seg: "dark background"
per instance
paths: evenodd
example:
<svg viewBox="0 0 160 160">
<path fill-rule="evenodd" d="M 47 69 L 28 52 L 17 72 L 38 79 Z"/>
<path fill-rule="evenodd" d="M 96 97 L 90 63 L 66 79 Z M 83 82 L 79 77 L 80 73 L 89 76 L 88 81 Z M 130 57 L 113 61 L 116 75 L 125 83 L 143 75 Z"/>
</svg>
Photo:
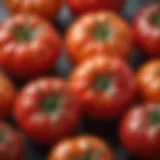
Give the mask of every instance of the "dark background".
<svg viewBox="0 0 160 160">
<path fill-rule="evenodd" d="M 113 122 L 108 124 L 104 122 L 95 122 L 84 119 L 83 118 L 81 125 L 77 131 L 75 132 L 78 133 L 88 133 L 95 134 L 105 139 L 109 142 L 116 152 L 117 158 L 116 160 L 137 160 L 127 153 L 127 152 L 120 144 L 117 134 L 118 130 L 118 122 Z M 47 159 L 47 155 L 50 147 L 45 147 L 39 146 L 31 141 L 24 135 L 25 142 L 27 147 L 26 148 L 25 156 L 24 160 L 43 160 Z M 149 3 L 151 3 L 155 1 L 160 2 L 160 0 L 128 0 L 123 12 L 122 15 L 129 23 L 131 23 L 133 18 L 135 15 L 138 9 L 144 6 Z M 55 22 L 55 25 L 62 35 L 64 34 L 66 29 L 68 25 L 72 23 L 73 19 L 71 16 L 65 5 L 60 14 Z M 54 76 L 67 77 L 72 69 L 72 68 L 67 59 L 65 56 L 65 52 L 63 50 L 62 55 L 62 56 L 59 62 L 54 70 L 50 75 Z M 140 53 L 136 48 L 133 55 L 131 58 L 130 63 L 134 68 L 136 70 L 140 64 L 144 62 L 144 58 L 143 58 Z M 4 5 L 4 0 L 0 0 L 0 22 L 4 22 L 3 21 L 9 14 L 6 9 Z M 13 79 L 17 85 L 17 86 L 21 86 L 19 84 L 24 83 Z"/>
</svg>

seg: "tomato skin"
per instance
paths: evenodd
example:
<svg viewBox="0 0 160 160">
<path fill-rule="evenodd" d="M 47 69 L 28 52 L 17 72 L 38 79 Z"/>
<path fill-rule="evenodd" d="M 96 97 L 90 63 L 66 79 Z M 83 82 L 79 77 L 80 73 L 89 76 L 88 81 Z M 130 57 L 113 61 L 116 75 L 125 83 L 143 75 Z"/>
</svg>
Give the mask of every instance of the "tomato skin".
<svg viewBox="0 0 160 160">
<path fill-rule="evenodd" d="M 1 134 L 4 134 L 0 142 L 0 159 L 3 160 L 22 160 L 23 158 L 24 149 L 24 145 L 21 135 L 16 131 L 12 128 L 6 124 L 2 122 L 0 122 L 0 130 Z M 12 150 L 11 148 L 12 146 Z"/>
<path fill-rule="evenodd" d="M 103 0 L 99 1 L 95 0 L 67 0 L 68 5 L 71 11 L 74 15 L 79 15 L 83 14 L 87 12 L 91 12 L 91 11 L 93 12 L 103 10 L 107 10 L 105 9 L 111 10 L 117 12 L 121 12 L 121 11 L 123 8 L 125 4 L 126 0 L 119 0 L 115 1 L 109 0 Z"/>
<path fill-rule="evenodd" d="M 76 104 L 78 103 L 73 102 L 65 92 L 67 92 L 65 88 L 67 84 L 63 80 L 55 78 L 43 78 L 34 81 L 24 87 L 20 93 L 17 99 L 15 106 L 15 118 L 17 121 L 19 125 L 25 132 L 30 137 L 37 142 L 43 144 L 51 144 L 56 141 L 70 134 L 71 134 L 72 131 L 76 129 L 77 125 L 79 124 L 80 116 L 80 109 L 79 105 Z M 48 110 L 48 112 L 43 109 L 42 106 L 42 102 L 50 96 L 57 96 L 61 98 L 60 104 L 55 104 L 54 102 L 48 107 L 53 107 Z"/>
<path fill-rule="evenodd" d="M 13 104 L 16 97 L 16 92 L 13 84 L 12 83 L 4 74 L 0 73 L 0 119 L 6 118 L 12 110 Z"/>
<path fill-rule="evenodd" d="M 94 119 L 99 120 L 114 120 L 120 117 L 125 112 L 129 105 L 133 100 L 135 96 L 136 90 L 136 83 L 135 79 L 134 74 L 125 63 L 121 60 L 116 58 L 112 58 L 104 56 L 98 56 L 89 59 L 80 64 L 72 73 L 69 82 L 69 86 L 72 93 L 75 99 L 81 104 L 84 111 L 88 116 Z M 96 90 L 96 87 L 94 83 L 97 79 L 102 76 L 109 79 L 109 83 L 113 83 L 113 85 L 109 85 L 107 89 L 101 90 Z"/>
<path fill-rule="evenodd" d="M 102 53 L 106 55 L 109 55 L 119 57 L 126 60 L 130 55 L 132 51 L 133 47 L 132 41 L 131 30 L 128 24 L 124 21 L 117 15 L 113 13 L 109 12 L 100 12 L 96 13 L 89 13 L 81 17 L 75 22 L 71 26 L 68 30 L 66 37 L 65 43 L 67 52 L 69 57 L 75 65 L 86 59 L 93 56 L 98 55 Z M 103 27 L 104 31 L 105 33 L 106 31 L 106 37 L 96 37 L 96 32 L 101 32 L 101 28 L 99 27 Z M 98 33 L 102 36 L 105 35 L 102 33 Z"/>
<path fill-rule="evenodd" d="M 44 0 L 46 1 L 42 0 L 38 0 L 37 2 L 31 0 L 27 1 L 29 0 L 22 0 L 24 1 L 18 0 L 5 0 L 6 5 L 11 12 L 14 13 L 36 14 L 42 16 L 42 17 L 51 19 L 52 18 L 58 13 L 62 5 L 62 0 Z"/>
<path fill-rule="evenodd" d="M 80 136 L 68 139 L 61 142 L 54 147 L 49 156 L 48 160 L 71 160 L 71 155 L 77 156 L 79 157 L 85 154 L 88 150 L 92 152 L 95 152 L 102 148 L 103 150 L 102 155 L 96 160 L 114 160 L 114 157 L 112 152 L 109 146 L 102 140 L 98 138 L 93 136 L 89 136 L 85 135 L 86 136 Z M 88 148 L 88 146 L 90 143 L 90 148 Z"/>
<path fill-rule="evenodd" d="M 154 103 L 148 103 L 140 105 L 135 106 L 135 108 L 131 109 L 126 115 L 122 121 L 121 125 L 120 126 L 120 137 L 123 144 L 130 152 L 139 157 L 146 160 L 152 160 L 150 159 L 159 160 L 160 158 L 160 146 L 159 148 L 160 140 L 160 129 L 158 125 L 156 125 L 150 124 L 150 115 L 152 111 L 156 111 L 156 108 L 160 110 L 160 106 L 159 103 L 158 103 L 152 102 Z"/>
<path fill-rule="evenodd" d="M 133 30 L 134 36 L 135 41 L 139 48 L 143 51 L 144 55 L 151 58 L 160 57 L 160 31 L 159 26 L 158 24 L 154 24 L 151 19 L 157 13 L 159 14 L 160 7 L 160 3 L 156 3 L 158 4 L 153 4 L 146 7 L 140 10 L 140 11 L 137 15 L 135 19 L 134 24 Z"/>
<path fill-rule="evenodd" d="M 155 59 L 157 60 L 153 60 L 143 65 L 139 70 L 137 74 L 137 87 L 138 85 L 140 95 L 143 100 L 150 101 L 160 101 L 160 69 L 160 59 Z"/>
<path fill-rule="evenodd" d="M 33 76 L 36 76 L 42 73 L 49 71 L 52 67 L 57 61 L 60 55 L 61 45 L 61 39 L 56 30 L 48 23 L 42 19 L 36 16 L 32 15 L 26 15 L 20 14 L 22 15 L 16 15 L 7 19 L 2 25 L 0 31 L 0 65 L 6 70 L 15 76 L 22 78 L 29 78 Z M 21 30 L 25 28 L 27 28 L 25 32 Z M 32 37 L 27 37 L 30 35 Z M 26 38 L 25 40 L 22 38 Z M 22 40 L 18 39 L 21 38 Z"/>
</svg>

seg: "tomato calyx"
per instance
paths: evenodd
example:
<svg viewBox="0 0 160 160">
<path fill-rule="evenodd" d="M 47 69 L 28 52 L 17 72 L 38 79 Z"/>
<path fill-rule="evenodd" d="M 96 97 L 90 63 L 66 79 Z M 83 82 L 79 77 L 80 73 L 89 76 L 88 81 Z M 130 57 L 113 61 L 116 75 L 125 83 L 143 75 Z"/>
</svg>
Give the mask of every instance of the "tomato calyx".
<svg viewBox="0 0 160 160">
<path fill-rule="evenodd" d="M 100 40 L 105 40 L 110 38 L 111 36 L 111 32 L 109 28 L 109 27 L 106 26 L 106 24 L 97 24 L 95 28 L 93 29 L 92 34 L 95 39 Z"/>
<path fill-rule="evenodd" d="M 39 27 L 38 27 L 34 29 L 32 29 L 31 24 L 28 22 L 26 25 L 22 26 L 18 25 L 14 27 L 13 28 L 13 32 L 14 36 L 17 41 L 26 42 L 30 41 L 38 35 L 41 28 Z"/>
<path fill-rule="evenodd" d="M 95 151 L 91 151 L 91 147 L 89 144 L 87 150 L 83 155 L 79 156 L 80 155 L 73 155 L 71 156 L 71 160 L 96 160 L 100 159 L 100 158 L 104 152 L 104 148 L 102 147 Z"/>
<path fill-rule="evenodd" d="M 47 96 L 42 100 L 41 105 L 41 107 L 43 111 L 50 114 L 50 115 L 54 118 L 52 119 L 57 118 L 57 116 L 61 114 L 62 110 L 62 104 L 63 106 L 62 98 L 58 96 L 54 95 L 49 95 L 51 96 Z"/>
<path fill-rule="evenodd" d="M 160 26 L 160 12 L 159 12 L 152 17 L 152 21 L 155 25 Z"/>
<path fill-rule="evenodd" d="M 151 115 L 151 121 L 150 119 L 151 123 L 152 124 L 158 126 L 160 126 L 160 103 L 157 107 L 157 109 L 155 109 L 155 110 L 151 112 L 150 117 Z"/>
<path fill-rule="evenodd" d="M 96 90 L 103 91 L 107 91 L 109 93 L 113 93 L 115 89 L 114 85 L 115 87 L 115 80 L 110 78 L 106 76 L 98 76 L 98 78 L 96 78 L 95 85 Z"/>
</svg>

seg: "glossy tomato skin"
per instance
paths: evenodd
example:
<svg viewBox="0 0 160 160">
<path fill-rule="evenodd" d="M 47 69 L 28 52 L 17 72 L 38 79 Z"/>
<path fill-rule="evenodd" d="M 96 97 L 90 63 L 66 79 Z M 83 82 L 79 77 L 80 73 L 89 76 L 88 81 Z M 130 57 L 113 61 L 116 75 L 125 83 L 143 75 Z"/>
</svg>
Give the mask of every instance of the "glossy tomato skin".
<svg viewBox="0 0 160 160">
<path fill-rule="evenodd" d="M 0 141 L 0 159 L 3 160 L 23 160 L 24 145 L 21 135 L 16 131 L 6 124 L 2 122 L 0 122 L 0 132 L 2 137 Z"/>
<path fill-rule="evenodd" d="M 145 55 L 151 58 L 160 57 L 160 30 L 158 22 L 158 18 L 160 8 L 160 3 L 156 3 L 158 4 L 153 4 L 148 6 L 143 9 L 140 10 L 135 19 L 134 24 L 133 30 L 134 34 L 134 38 L 136 43 L 143 52 L 144 54 Z M 156 22 L 153 22 L 156 15 L 157 15 L 157 25 Z"/>
<path fill-rule="evenodd" d="M 85 135 L 86 136 L 80 136 L 68 139 L 61 142 L 54 147 L 49 156 L 48 160 L 70 160 L 74 157 L 78 158 L 77 159 L 84 156 L 85 154 L 89 152 L 92 154 L 93 151 L 93 154 L 97 152 L 99 153 L 99 157 L 96 158 L 96 160 L 114 160 L 114 156 L 112 151 L 108 145 L 102 140 L 98 138 L 93 136 L 89 136 Z"/>
<path fill-rule="evenodd" d="M 99 1 L 95 0 L 67 0 L 69 8 L 70 8 L 71 12 L 75 15 L 79 15 L 83 14 L 87 12 L 93 12 L 103 10 L 109 10 L 117 12 L 120 12 L 123 8 L 125 4 L 126 0 L 115 0 L 117 1 L 109 0 L 103 0 Z"/>
<path fill-rule="evenodd" d="M 69 82 L 69 86 L 72 93 L 75 99 L 81 104 L 84 111 L 88 116 L 96 120 L 114 120 L 120 117 L 125 112 L 129 105 L 133 100 L 135 96 L 136 88 L 136 84 L 134 74 L 128 66 L 121 60 L 116 58 L 112 58 L 104 56 L 98 56 L 89 59 L 80 64 L 72 73 Z M 102 85 L 102 89 L 97 88 L 97 85 Z M 95 81 L 101 81 L 102 76 L 102 83 L 100 82 L 99 84 Z M 103 88 L 103 84 L 107 86 Z"/>
<path fill-rule="evenodd" d="M 144 100 L 149 101 L 160 101 L 160 59 L 155 59 L 157 60 L 153 60 L 143 65 L 140 69 L 137 74 L 137 84 L 141 98 Z"/>
<path fill-rule="evenodd" d="M 69 57 L 72 61 L 75 64 L 79 63 L 89 57 L 92 57 L 96 55 L 102 54 L 114 56 L 127 60 L 132 51 L 133 47 L 132 42 L 131 31 L 129 25 L 124 21 L 117 15 L 113 13 L 109 12 L 99 12 L 97 13 L 89 13 L 81 17 L 75 22 L 71 26 L 68 30 L 66 37 L 65 43 L 67 51 Z"/>
<path fill-rule="evenodd" d="M 12 83 L 4 74 L 0 73 L 0 119 L 6 118 L 9 115 L 13 108 L 12 109 L 16 96 L 16 92 L 13 84 Z"/>
<path fill-rule="evenodd" d="M 54 78 L 43 78 L 34 81 L 24 87 L 20 93 L 17 99 L 15 106 L 15 118 L 19 125 L 25 132 L 29 136 L 34 140 L 39 143 L 44 144 L 51 144 L 56 141 L 70 134 L 76 128 L 79 123 L 80 117 L 80 107 L 74 102 L 70 99 L 65 90 L 67 84 L 63 80 Z"/>
<path fill-rule="evenodd" d="M 152 160 L 150 159 L 159 160 L 160 158 L 160 146 L 159 148 L 160 140 L 160 123 L 155 124 L 151 121 L 152 112 L 155 112 L 155 116 L 158 116 L 159 116 L 160 119 L 160 103 L 159 103 L 151 102 L 153 103 L 148 103 L 141 105 L 139 105 L 129 111 L 126 115 L 122 121 L 120 129 L 120 134 L 121 140 L 123 144 L 132 154 L 137 156 L 142 159 L 147 160 Z M 157 117 L 157 121 L 158 121 L 158 117 Z"/>
<path fill-rule="evenodd" d="M 7 19 L 2 25 L 0 31 L 0 65 L 9 72 L 15 76 L 22 78 L 27 78 L 38 75 L 45 72 L 49 71 L 52 67 L 57 61 L 59 57 L 61 48 L 61 41 L 60 37 L 55 29 L 48 23 L 39 17 L 34 15 L 26 15 L 20 14 L 22 15 L 16 15 Z"/>
<path fill-rule="evenodd" d="M 39 0 L 35 2 L 35 1 L 30 0 L 26 0 L 20 1 L 22 0 L 5 0 L 6 5 L 11 12 L 14 13 L 36 14 L 42 16 L 42 17 L 51 19 L 52 18 L 58 13 L 62 5 L 62 1 L 64 0 Z"/>
</svg>

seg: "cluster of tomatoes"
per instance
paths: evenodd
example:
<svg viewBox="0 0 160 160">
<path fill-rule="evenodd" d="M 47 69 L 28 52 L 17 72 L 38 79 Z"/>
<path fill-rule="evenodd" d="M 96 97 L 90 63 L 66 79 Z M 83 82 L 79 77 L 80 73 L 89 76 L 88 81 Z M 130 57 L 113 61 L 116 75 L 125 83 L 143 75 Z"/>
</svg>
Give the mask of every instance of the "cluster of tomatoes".
<svg viewBox="0 0 160 160">
<path fill-rule="evenodd" d="M 56 145 L 48 156 L 48 160 L 115 160 L 114 152 L 108 144 L 98 137 L 86 135 L 65 139 L 64 138 L 70 135 L 76 130 L 83 115 L 93 120 L 110 122 L 121 119 L 120 126 L 119 136 L 122 143 L 127 150 L 135 156 L 147 160 L 160 160 L 160 3 L 150 5 L 140 10 L 135 19 L 132 27 L 116 13 L 121 12 L 126 0 L 67 0 L 68 5 L 73 14 L 80 17 L 68 28 L 64 41 L 67 54 L 74 66 L 74 70 L 67 80 L 54 77 L 47 77 L 39 78 L 28 83 L 18 92 L 11 81 L 2 72 L 0 75 L 0 119 L 4 119 L 12 113 L 14 119 L 27 136 L 37 143 L 45 145 L 52 144 L 60 140 L 63 140 Z M 15 14 L 3 22 L 0 26 L 0 67 L 15 77 L 22 79 L 28 79 L 39 76 L 48 71 L 54 66 L 59 59 L 62 47 L 62 38 L 56 29 L 49 22 L 52 16 L 55 16 L 62 4 L 62 0 L 41 0 L 37 1 L 33 0 L 6 0 L 6 4 L 9 10 Z M 23 137 L 14 129 L 7 124 L 1 121 L 0 124 L 0 160 L 23 160 L 24 146 Z M 135 74 L 127 62 L 136 45 L 148 60 Z M 134 101 L 138 99 L 138 105 L 133 105 Z"/>
</svg>

